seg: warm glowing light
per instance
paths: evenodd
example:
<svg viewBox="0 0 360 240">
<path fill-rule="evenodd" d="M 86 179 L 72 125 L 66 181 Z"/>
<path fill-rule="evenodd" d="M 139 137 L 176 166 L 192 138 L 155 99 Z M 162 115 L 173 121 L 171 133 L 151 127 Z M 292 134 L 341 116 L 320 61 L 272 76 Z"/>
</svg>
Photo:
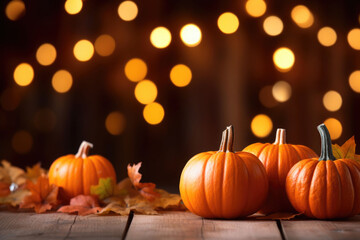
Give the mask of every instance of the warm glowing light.
<svg viewBox="0 0 360 240">
<path fill-rule="evenodd" d="M 169 30 L 167 28 L 163 27 L 157 27 L 152 31 L 150 36 L 150 40 L 153 46 L 160 49 L 165 48 L 170 44 L 171 40 L 171 34 Z"/>
<path fill-rule="evenodd" d="M 334 45 L 337 39 L 337 35 L 333 28 L 328 27 L 324 27 L 319 30 L 317 35 L 318 41 L 319 41 L 321 45 L 328 47 Z"/>
<path fill-rule="evenodd" d="M 338 92 L 334 91 L 329 91 L 324 95 L 323 100 L 323 102 L 324 106 L 327 110 L 332 112 L 336 111 L 340 109 L 342 105 L 342 98 L 340 94 Z"/>
<path fill-rule="evenodd" d="M 150 123 L 148 124 L 155 125 L 161 123 L 164 117 L 165 113 L 164 109 L 161 104 L 157 103 L 156 101 L 145 106 L 143 112 L 143 116 L 146 122 Z"/>
<path fill-rule="evenodd" d="M 115 42 L 114 38 L 109 35 L 105 34 L 101 35 L 95 40 L 94 48 L 95 46 L 95 51 L 101 56 L 108 56 L 112 54 L 114 52 L 115 48 Z"/>
<path fill-rule="evenodd" d="M 141 59 L 137 58 L 133 58 L 126 63 L 125 68 L 125 74 L 128 79 L 133 82 L 137 82 L 143 80 L 145 77 L 147 73 L 147 66 L 145 62 Z"/>
<path fill-rule="evenodd" d="M 266 11 L 266 5 L 265 1 L 261 0 L 248 0 L 245 5 L 245 8 L 248 14 L 253 17 L 261 17 Z"/>
<path fill-rule="evenodd" d="M 57 55 L 55 47 L 51 44 L 47 43 L 44 43 L 37 49 L 36 56 L 37 61 L 42 65 L 45 66 L 51 65 L 55 60 Z"/>
<path fill-rule="evenodd" d="M 136 4 L 132 1 L 125 1 L 121 3 L 118 8 L 118 14 L 121 19 L 125 21 L 131 21 L 135 19 L 138 13 L 138 8 Z"/>
<path fill-rule="evenodd" d="M 306 6 L 302 5 L 298 5 L 294 7 L 291 12 L 291 16 L 293 20 L 299 27 L 304 28 L 308 28 L 312 26 L 314 22 L 314 18 L 312 13 L 311 12 Z"/>
<path fill-rule="evenodd" d="M 355 28 L 351 30 L 350 30 L 347 36 L 347 39 L 349 44 L 352 48 L 356 50 L 360 50 L 360 30 L 359 28 Z"/>
<path fill-rule="evenodd" d="M 76 14 L 80 12 L 83 6 L 83 4 L 82 0 L 66 0 L 64 7 L 67 13 L 71 15 L 72 15 Z"/>
<path fill-rule="evenodd" d="M 4 110 L 8 111 L 12 111 L 16 109 L 19 105 L 21 100 L 21 95 L 17 88 L 8 88 L 6 89 L 5 89 L 1 95 L 0 102 L 1 105 Z"/>
<path fill-rule="evenodd" d="M 258 114 L 260 115 L 256 115 L 252 120 L 251 125 L 251 129 L 254 135 L 260 138 L 263 138 L 269 135 L 272 130 L 273 126 L 272 120 L 266 115 L 264 114 Z"/>
<path fill-rule="evenodd" d="M 288 83 L 284 81 L 277 81 L 279 82 L 275 83 L 272 89 L 272 93 L 274 98 L 279 102 L 285 102 L 291 97 L 292 89 L 289 83 Z"/>
<path fill-rule="evenodd" d="M 139 102 L 143 104 L 147 104 L 151 103 L 156 100 L 157 94 L 157 89 L 156 84 L 149 80 L 143 80 L 136 84 L 135 91 L 135 97 Z"/>
<path fill-rule="evenodd" d="M 119 135 L 124 131 L 126 122 L 125 118 L 123 114 L 117 111 L 116 111 L 109 113 L 105 121 L 105 126 L 108 132 L 113 135 Z"/>
<path fill-rule="evenodd" d="M 262 88 L 259 93 L 259 99 L 262 105 L 268 108 L 276 107 L 274 106 L 278 105 L 278 103 L 274 98 L 272 92 L 272 86 L 266 86 Z"/>
<path fill-rule="evenodd" d="M 188 85 L 191 81 L 192 77 L 192 73 L 190 69 L 190 68 L 183 64 L 178 64 L 171 69 L 170 74 L 170 78 L 173 84 L 178 87 L 184 87 Z"/>
<path fill-rule="evenodd" d="M 69 91 L 72 86 L 73 81 L 72 76 L 67 70 L 58 70 L 53 76 L 52 81 L 52 85 L 55 91 L 56 91 L 60 93 L 64 93 L 68 91 Z"/>
<path fill-rule="evenodd" d="M 92 43 L 89 41 L 84 39 L 77 42 L 74 47 L 73 52 L 76 59 L 83 62 L 87 61 L 91 59 L 94 53 L 94 47 Z"/>
<path fill-rule="evenodd" d="M 6 7 L 5 12 L 6 15 L 10 20 L 15 21 L 19 19 L 25 15 L 25 5 L 23 1 L 19 0 L 13 0 L 9 2 Z"/>
<path fill-rule="evenodd" d="M 349 77 L 349 84 L 352 90 L 358 93 L 360 93 L 360 70 L 355 70 L 357 71 L 352 72 L 350 76 Z"/>
<path fill-rule="evenodd" d="M 218 19 L 217 24 L 221 32 L 225 33 L 226 34 L 230 34 L 235 33 L 239 26 L 239 21 L 236 15 L 230 12 L 226 12 L 222 14 L 221 14 Z"/>
<path fill-rule="evenodd" d="M 30 84 L 33 80 L 34 76 L 34 71 L 31 65 L 27 63 L 21 63 L 15 68 L 13 76 L 16 83 L 20 86 L 26 86 Z"/>
<path fill-rule="evenodd" d="M 184 26 L 183 26 L 180 32 L 180 36 L 184 44 L 190 47 L 194 47 L 200 44 L 202 38 L 202 34 L 200 29 L 197 25 L 193 24 L 188 24 Z"/>
<path fill-rule="evenodd" d="M 281 19 L 279 17 L 275 16 L 270 16 L 266 18 L 263 23 L 263 28 L 266 34 L 270 35 L 271 36 L 276 36 L 280 34 L 283 30 L 283 23 Z"/>
<path fill-rule="evenodd" d="M 340 121 L 334 118 L 329 118 L 325 120 L 324 123 L 328 129 L 332 140 L 336 140 L 337 139 L 341 136 L 342 132 L 342 125 Z"/>
<path fill-rule="evenodd" d="M 34 124 L 36 128 L 40 131 L 44 132 L 48 132 L 54 129 L 54 128 L 56 124 L 56 116 L 54 112 L 50 109 L 46 108 L 44 108 L 37 111 L 34 116 Z"/>
<path fill-rule="evenodd" d="M 289 48 L 283 47 L 276 50 L 273 55 L 273 60 L 275 65 L 279 71 L 286 72 L 290 70 L 293 66 L 295 61 L 295 55 Z"/>
<path fill-rule="evenodd" d="M 29 132 L 22 130 L 20 130 L 15 133 L 12 138 L 12 146 L 15 151 L 16 152 L 20 154 L 24 154 L 28 153 L 31 149 L 33 144 L 33 139 Z"/>
</svg>

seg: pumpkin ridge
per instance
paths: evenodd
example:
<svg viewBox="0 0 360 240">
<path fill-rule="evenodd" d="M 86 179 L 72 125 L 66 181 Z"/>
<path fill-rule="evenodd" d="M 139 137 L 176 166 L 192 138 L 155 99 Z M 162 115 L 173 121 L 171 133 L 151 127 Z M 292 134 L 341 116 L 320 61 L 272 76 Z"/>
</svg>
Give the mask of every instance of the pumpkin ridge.
<svg viewBox="0 0 360 240">
<path fill-rule="evenodd" d="M 317 164 L 317 163 L 313 165 L 315 166 L 311 166 L 311 175 L 310 179 L 311 179 L 309 186 L 306 186 L 309 191 L 307 194 L 307 206 L 304 210 L 309 209 L 310 213 L 311 216 L 315 216 L 314 215 L 311 210 L 310 205 L 310 199 L 311 185 L 314 178 L 315 169 L 316 169 Z M 305 164 L 303 169 L 300 171 L 303 171 L 305 169 L 306 165 L 310 164 L 314 164 L 313 163 L 311 159 L 309 162 Z M 296 187 L 297 189 L 297 186 Z"/>
<path fill-rule="evenodd" d="M 321 193 L 316 193 L 321 196 L 325 196 L 325 199 L 323 204 L 326 204 L 327 188 L 327 176 L 326 161 L 319 161 L 315 168 L 312 180 L 310 187 L 309 195 L 309 197 L 312 191 L 313 193 L 313 189 L 316 188 L 316 187 L 321 189 Z M 324 184 L 321 188 L 315 185 L 320 185 L 320 183 L 313 183 L 318 179 L 316 178 L 321 178 L 322 173 L 323 174 Z M 323 214 L 327 215 L 326 207 L 324 212 L 324 209 L 322 204 L 320 208 L 320 206 L 315 206 L 318 207 L 319 207 L 322 216 L 318 218 L 323 219 L 324 219 L 324 215 Z M 311 204 L 309 204 L 309 208 L 312 213 L 314 212 L 314 208 L 313 210 Z M 313 214 L 315 217 L 315 215 L 320 216 L 317 214 Z M 321 165 L 325 164 L 325 168 L 324 166 Z M 319 169 L 318 171 L 316 170 Z"/>
<path fill-rule="evenodd" d="M 336 212 L 339 212 L 341 205 L 342 197 L 341 190 L 342 192 L 341 185 L 341 180 L 339 175 L 339 171 L 338 171 L 334 161 L 326 161 L 326 168 L 327 176 L 326 180 L 327 186 L 327 188 L 330 182 L 331 184 L 330 189 L 327 189 L 326 198 L 326 218 L 333 218 L 337 216 Z M 340 199 L 336 207 L 336 205 L 333 200 L 337 197 L 336 195 L 340 196 Z M 338 187 L 338 191 L 337 194 L 334 194 L 334 191 L 336 191 L 336 187 Z M 334 179 L 334 175 L 336 180 L 338 181 L 332 181 L 332 176 Z M 334 211 L 334 207 L 335 208 L 339 208 Z"/>
<path fill-rule="evenodd" d="M 237 164 L 241 163 L 240 162 L 244 165 L 244 169 L 246 173 L 246 179 L 247 177 L 246 184 L 242 184 L 247 188 L 245 192 L 249 192 L 249 187 L 250 177 L 248 167 L 244 159 L 239 156 L 240 155 L 235 155 L 238 159 Z M 249 209 L 248 204 L 249 198 L 245 198 L 244 204 L 243 205 L 241 209 L 241 215 L 245 214 L 244 213 L 244 209 Z M 237 171 L 240 168 L 236 168 Z M 236 176 L 238 176 L 237 174 Z"/>
<path fill-rule="evenodd" d="M 73 166 L 75 162 L 76 161 L 71 161 L 70 157 L 69 159 L 68 157 L 67 162 L 68 169 L 67 169 L 69 173 L 70 174 L 66 175 L 65 180 L 66 178 L 65 186 L 68 186 L 69 187 L 69 191 L 71 195 L 75 195 L 74 190 L 74 184 L 72 182 L 72 178 L 74 175 L 73 170 Z"/>
<path fill-rule="evenodd" d="M 335 168 L 336 166 L 338 173 L 339 171 L 340 185 L 341 189 L 340 196 L 341 197 L 340 208 L 339 212 L 343 213 L 343 216 L 347 216 L 347 215 L 351 214 L 354 204 L 355 198 L 354 187 L 351 176 L 350 170 L 346 164 L 342 161 L 335 161 Z M 348 196 L 348 193 L 344 193 L 344 189 L 342 186 L 345 185 L 350 185 L 352 186 L 348 188 L 351 189 L 352 195 L 353 195 L 351 200 L 352 202 L 350 211 L 345 212 L 347 203 L 346 198 L 345 200 L 344 196 Z M 340 174 L 340 171 L 347 176 L 343 180 L 342 174 Z M 338 169 L 341 168 L 343 169 Z"/>
<path fill-rule="evenodd" d="M 356 178 L 355 175 L 357 174 L 352 174 L 355 172 L 359 173 L 357 175 L 359 175 L 360 171 L 360 169 L 357 168 L 356 163 L 354 167 L 353 162 L 354 160 L 349 160 L 349 163 L 347 158 L 342 161 L 346 165 L 350 173 L 351 181 L 353 185 L 354 195 L 354 197 L 353 202 L 355 203 L 360 200 L 359 196 L 360 198 L 359 190 L 358 190 L 360 187 L 360 181 L 359 177 L 357 182 L 355 179 Z M 350 216 L 352 216 L 360 213 L 360 205 L 358 206 L 355 204 L 353 204 L 352 210 Z M 358 183 L 358 186 L 355 186 L 356 183 Z M 357 210 L 356 208 L 357 206 Z"/>
<path fill-rule="evenodd" d="M 92 169 L 93 170 L 91 171 L 96 173 L 96 177 L 97 181 L 96 179 L 97 183 L 99 181 L 99 177 L 96 164 L 94 162 L 91 156 L 89 157 L 87 157 L 88 163 L 88 165 L 90 165 Z M 86 183 L 89 185 L 83 190 L 85 190 L 84 192 L 86 195 L 90 193 L 90 188 L 92 184 L 91 182 Z"/>
<path fill-rule="evenodd" d="M 206 178 L 205 180 L 207 166 L 208 165 L 208 161 L 211 160 L 209 159 L 215 155 L 211 155 L 210 157 L 206 159 L 203 165 L 204 167 L 203 166 L 203 171 L 201 175 L 202 179 L 202 185 L 201 189 L 203 189 L 205 197 L 205 205 L 210 213 L 211 213 L 212 216 L 216 216 L 210 207 L 209 208 L 208 198 L 207 187 L 206 189 L 205 184 Z M 217 152 L 216 155 L 218 154 Z M 213 173 L 214 175 L 214 170 Z"/>
</svg>

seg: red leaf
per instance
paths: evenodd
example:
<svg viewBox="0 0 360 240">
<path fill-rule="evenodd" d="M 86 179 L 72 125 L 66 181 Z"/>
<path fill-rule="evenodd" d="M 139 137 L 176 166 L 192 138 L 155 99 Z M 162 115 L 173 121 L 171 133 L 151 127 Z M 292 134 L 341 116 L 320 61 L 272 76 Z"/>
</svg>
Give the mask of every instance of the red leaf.
<svg viewBox="0 0 360 240">
<path fill-rule="evenodd" d="M 70 200 L 70 205 L 67 205 L 60 208 L 57 212 L 70 213 L 78 212 L 78 216 L 79 215 L 83 216 L 100 212 L 102 209 L 99 205 L 98 201 L 94 196 L 82 195 L 78 195 Z"/>
<path fill-rule="evenodd" d="M 10 193 L 10 184 L 4 182 L 0 182 L 0 197 L 4 197 L 9 195 Z"/>
</svg>

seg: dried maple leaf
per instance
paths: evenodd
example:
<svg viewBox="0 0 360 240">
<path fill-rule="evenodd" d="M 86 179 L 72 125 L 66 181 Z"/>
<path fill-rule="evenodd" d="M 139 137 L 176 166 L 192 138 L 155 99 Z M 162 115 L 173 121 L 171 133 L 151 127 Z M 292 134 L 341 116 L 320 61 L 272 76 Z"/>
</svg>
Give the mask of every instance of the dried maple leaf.
<svg viewBox="0 0 360 240">
<path fill-rule="evenodd" d="M 45 169 L 41 168 L 41 164 L 40 162 L 30 167 L 26 167 L 26 171 L 25 176 L 29 179 L 33 181 L 36 181 L 38 177 L 46 173 Z"/>
<path fill-rule="evenodd" d="M 337 159 L 343 159 L 345 158 L 350 159 L 354 159 L 359 160 L 359 155 L 356 155 L 355 152 L 356 145 L 355 140 L 353 135 L 352 137 L 345 142 L 342 146 L 340 146 L 337 144 L 332 145 L 332 148 L 334 156 Z"/>
<path fill-rule="evenodd" d="M 31 182 L 33 181 L 28 180 L 26 184 L 26 189 L 30 190 L 31 194 L 25 197 L 23 201 L 20 205 L 20 208 L 34 208 L 36 213 L 42 213 L 55 207 L 59 203 L 57 198 L 58 194 L 58 187 L 53 184 L 50 185 L 47 176 L 39 176 L 36 183 Z"/>
<path fill-rule="evenodd" d="M 96 195 L 98 196 L 100 200 L 113 196 L 115 192 L 115 185 L 112 179 L 113 178 L 100 178 L 99 181 L 98 185 L 95 185 L 91 186 L 91 193 L 92 195 Z"/>
<path fill-rule="evenodd" d="M 100 212 L 102 209 L 99 205 L 98 201 L 94 196 L 82 195 L 78 195 L 70 200 L 70 205 L 64 206 L 57 210 L 57 212 L 70 213 L 78 212 L 78 216 L 79 215 L 83 216 Z"/>
<path fill-rule="evenodd" d="M 280 212 L 276 212 L 278 213 L 274 213 L 264 216 L 255 217 L 257 218 L 255 219 L 264 220 L 289 220 L 294 218 L 298 216 L 300 216 L 304 213 L 298 213 Z"/>
<path fill-rule="evenodd" d="M 14 183 L 18 185 L 21 185 L 25 183 L 26 181 L 25 172 L 20 168 L 12 166 L 8 161 L 4 160 L 2 160 L 2 168 L 0 165 L 0 182 L 4 182 L 10 184 Z"/>
<path fill-rule="evenodd" d="M 111 213 L 111 212 L 116 213 L 122 215 L 129 215 L 131 210 L 129 210 L 131 209 L 126 207 L 126 203 L 123 201 L 113 201 L 115 202 L 111 202 L 98 213 L 96 214 L 101 215 L 105 215 Z"/>
<path fill-rule="evenodd" d="M 28 194 L 29 196 L 30 191 L 26 189 L 20 188 L 15 191 L 10 193 L 10 194 L 5 197 L 0 197 L 0 204 L 10 204 L 11 206 L 15 207 L 22 203 L 24 199 Z"/>
<path fill-rule="evenodd" d="M 10 188 L 9 189 L 10 185 L 10 184 L 6 182 L 0 182 L 0 197 L 5 197 L 11 193 Z"/>
</svg>

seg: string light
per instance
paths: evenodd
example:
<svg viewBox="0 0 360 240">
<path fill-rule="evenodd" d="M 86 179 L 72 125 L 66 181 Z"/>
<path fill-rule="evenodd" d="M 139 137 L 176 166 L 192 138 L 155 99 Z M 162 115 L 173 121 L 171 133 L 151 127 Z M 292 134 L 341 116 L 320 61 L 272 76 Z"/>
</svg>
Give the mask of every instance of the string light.
<svg viewBox="0 0 360 240">
<path fill-rule="evenodd" d="M 340 137 L 342 133 L 342 125 L 340 121 L 334 118 L 329 118 L 325 120 L 324 123 L 328 129 L 332 140 L 336 140 L 336 139 L 340 138 Z"/>
<path fill-rule="evenodd" d="M 138 101 L 143 104 L 148 104 L 154 102 L 157 96 L 157 89 L 156 84 L 149 80 L 142 80 L 136 85 L 135 90 L 135 96 Z"/>
<path fill-rule="evenodd" d="M 73 51 L 75 58 L 80 61 L 83 62 L 89 61 L 92 57 L 94 53 L 94 48 L 93 44 L 89 41 L 85 39 L 78 41 L 75 45 Z"/>
<path fill-rule="evenodd" d="M 202 38 L 202 34 L 200 29 L 197 25 L 193 24 L 186 24 L 188 25 L 183 26 L 181 30 L 180 31 L 180 35 L 181 39 L 186 46 L 190 47 L 194 47 L 200 44 Z"/>
<path fill-rule="evenodd" d="M 67 13 L 71 15 L 73 15 L 78 14 L 81 10 L 83 6 L 83 4 L 82 0 L 66 0 L 64 7 Z"/>
<path fill-rule="evenodd" d="M 146 122 L 152 125 L 156 125 L 162 122 L 163 119 L 165 114 L 164 107 L 163 109 L 162 105 L 156 102 L 154 102 L 145 106 L 143 112 L 143 116 Z"/>
<path fill-rule="evenodd" d="M 340 94 L 338 92 L 334 91 L 328 91 L 323 97 L 323 102 L 324 106 L 327 110 L 332 112 L 337 111 L 341 108 L 342 104 L 342 98 Z"/>
<path fill-rule="evenodd" d="M 5 9 L 5 13 L 8 18 L 9 19 L 13 21 L 19 20 L 19 19 L 25 15 L 25 5 L 23 1 L 19 0 L 11 0 L 7 5 Z"/>
<path fill-rule="evenodd" d="M 71 74 L 66 70 L 59 70 L 53 75 L 52 80 L 52 85 L 55 91 L 59 92 L 60 93 L 65 93 L 69 91 L 72 86 L 73 80 Z"/>
<path fill-rule="evenodd" d="M 265 1 L 261 0 L 248 0 L 245 5 L 245 8 L 248 14 L 252 17 L 260 17 L 265 14 L 267 6 L 266 5 Z"/>
<path fill-rule="evenodd" d="M 273 126 L 272 120 L 266 115 L 264 114 L 258 114 L 260 115 L 256 115 L 252 120 L 251 125 L 251 129 L 254 135 L 260 138 L 263 138 L 269 135 L 272 130 Z"/>
<path fill-rule="evenodd" d="M 128 79 L 133 82 L 137 82 L 142 80 L 146 77 L 147 71 L 147 66 L 145 62 L 141 59 L 137 58 L 133 58 L 126 63 L 125 68 L 125 74 Z"/>
<path fill-rule="evenodd" d="M 292 89 L 289 83 L 288 83 L 284 81 L 277 81 L 272 88 L 272 92 L 274 99 L 278 101 L 279 102 L 284 102 L 288 101 L 291 96 Z"/>
<path fill-rule="evenodd" d="M 115 42 L 114 38 L 109 35 L 105 34 L 101 35 L 96 39 L 94 44 L 95 50 L 100 56 L 108 56 L 112 54 L 114 52 L 115 48 Z"/>
<path fill-rule="evenodd" d="M 170 74 L 170 78 L 173 84 L 178 87 L 184 87 L 188 85 L 191 81 L 192 77 L 192 73 L 189 67 L 183 64 L 178 64 L 171 69 Z"/>
<path fill-rule="evenodd" d="M 13 136 L 11 141 L 13 149 L 18 153 L 20 154 L 24 154 L 28 153 L 31 149 L 33 144 L 33 139 L 30 133 L 26 131 L 22 130 L 18 130 Z"/>
<path fill-rule="evenodd" d="M 239 26 L 239 21 L 236 15 L 230 12 L 226 12 L 222 14 L 221 14 L 218 19 L 217 24 L 220 31 L 226 34 L 231 34 L 237 31 L 237 30 Z"/>
<path fill-rule="evenodd" d="M 119 135 L 124 132 L 126 122 L 125 118 L 123 114 L 117 111 L 116 111 L 109 113 L 105 121 L 105 126 L 108 132 L 112 135 Z"/>
<path fill-rule="evenodd" d="M 138 8 L 136 4 L 132 1 L 125 1 L 121 3 L 118 8 L 118 14 L 121 19 L 125 21 L 131 21 L 135 19 L 138 13 Z"/>
<path fill-rule="evenodd" d="M 283 23 L 281 19 L 279 17 L 275 16 L 270 16 L 266 18 L 263 23 L 263 28 L 266 34 L 267 34 L 270 36 L 276 36 L 282 33 L 283 29 Z"/>
<path fill-rule="evenodd" d="M 351 88 L 354 92 L 360 93 L 360 70 L 355 70 L 357 71 L 352 72 L 349 77 L 349 84 Z"/>
<path fill-rule="evenodd" d="M 55 47 L 52 44 L 48 43 L 44 43 L 37 49 L 36 56 L 37 61 L 42 65 L 45 66 L 51 65 L 55 60 L 57 55 Z"/>
<path fill-rule="evenodd" d="M 284 47 L 281 47 L 275 51 L 273 55 L 273 59 L 274 63 L 278 70 L 282 72 L 286 72 L 290 70 L 293 66 L 295 61 L 295 56 L 293 52 L 288 48 Z"/>
<path fill-rule="evenodd" d="M 15 68 L 13 76 L 16 83 L 20 86 L 26 86 L 30 84 L 33 80 L 34 76 L 34 71 L 31 65 L 27 63 L 21 63 Z"/>
<path fill-rule="evenodd" d="M 299 27 L 304 28 L 308 28 L 312 26 L 314 22 L 314 18 L 312 13 L 311 12 L 306 6 L 302 5 L 297 5 L 292 9 L 291 14 L 292 19 Z"/>
<path fill-rule="evenodd" d="M 359 28 L 355 28 L 351 30 L 350 30 L 347 36 L 347 39 L 350 46 L 351 47 L 356 50 L 360 50 L 360 30 Z"/>
<path fill-rule="evenodd" d="M 150 40 L 153 46 L 160 49 L 165 48 L 170 44 L 171 40 L 171 34 L 169 30 L 167 28 L 163 27 L 157 27 L 151 32 L 150 39 Z"/>
<path fill-rule="evenodd" d="M 337 39 L 337 35 L 335 31 L 335 30 L 330 27 L 322 27 L 318 32 L 317 37 L 320 44 L 326 47 L 327 47 L 331 46 L 335 44 Z"/>
</svg>

